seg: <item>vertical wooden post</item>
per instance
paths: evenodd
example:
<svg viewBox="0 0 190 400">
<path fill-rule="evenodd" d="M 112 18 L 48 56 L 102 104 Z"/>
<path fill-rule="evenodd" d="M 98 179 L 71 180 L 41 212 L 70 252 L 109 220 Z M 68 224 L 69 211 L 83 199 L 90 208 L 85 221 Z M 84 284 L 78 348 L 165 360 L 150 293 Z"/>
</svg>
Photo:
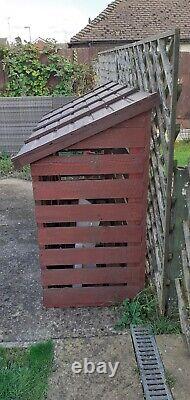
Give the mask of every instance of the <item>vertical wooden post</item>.
<svg viewBox="0 0 190 400">
<path fill-rule="evenodd" d="M 168 308 L 169 295 L 168 288 L 171 282 L 171 278 L 170 274 L 171 270 L 170 266 L 171 264 L 172 250 L 170 247 L 170 241 L 171 219 L 172 197 L 172 189 L 174 158 L 174 145 L 176 137 L 176 113 L 177 107 L 178 85 L 178 79 L 179 57 L 180 35 L 180 30 L 176 28 L 174 38 L 173 61 L 172 85 L 171 106 L 171 110 L 169 138 L 168 160 L 167 171 L 166 203 L 165 217 L 164 236 L 164 252 L 163 263 L 162 286 L 162 296 L 160 304 L 162 313 L 167 312 Z"/>
<path fill-rule="evenodd" d="M 186 220 L 188 215 L 187 211 L 186 200 L 186 190 L 188 179 L 188 174 L 186 168 L 176 168 L 174 178 L 174 183 L 173 204 L 171 216 L 170 228 L 169 237 L 169 259 L 167 263 L 167 268 L 165 276 L 166 282 L 165 281 L 166 301 L 166 312 L 172 315 L 177 308 L 177 300 L 175 284 L 175 279 L 180 276 L 180 274 L 182 271 L 182 265 L 181 252 L 184 246 L 183 220 Z"/>
<path fill-rule="evenodd" d="M 150 38 L 114 49 L 107 50 L 99 55 L 98 74 L 99 72 L 101 82 L 107 82 L 108 80 L 116 77 L 119 82 L 143 89 L 152 92 L 157 91 L 160 95 L 160 105 L 156 107 L 152 120 L 151 154 L 150 173 L 151 178 L 149 194 L 150 198 L 148 210 L 149 228 L 148 236 L 149 252 L 149 270 L 156 284 L 160 309 L 163 314 L 167 309 L 168 295 L 168 286 L 170 282 L 170 258 L 172 252 L 170 246 L 171 217 L 173 181 L 173 164 L 174 144 L 176 137 L 176 113 L 178 94 L 178 72 L 179 56 L 180 34 L 179 29 L 175 29 L 162 35 L 157 35 Z"/>
</svg>

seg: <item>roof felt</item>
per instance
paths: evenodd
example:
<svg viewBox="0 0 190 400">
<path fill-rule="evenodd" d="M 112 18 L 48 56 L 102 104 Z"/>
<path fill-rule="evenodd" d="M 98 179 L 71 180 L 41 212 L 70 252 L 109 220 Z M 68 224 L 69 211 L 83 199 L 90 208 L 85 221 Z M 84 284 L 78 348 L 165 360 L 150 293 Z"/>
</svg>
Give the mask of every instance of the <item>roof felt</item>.
<svg viewBox="0 0 190 400">
<path fill-rule="evenodd" d="M 123 0 L 115 0 L 108 5 L 107 8 L 103 11 L 83 29 L 71 38 L 70 44 L 100 40 L 119 40 L 134 41 L 154 35 L 162 33 L 170 29 L 180 28 L 181 34 L 181 38 L 190 40 L 190 4 L 189 0 Z"/>
<path fill-rule="evenodd" d="M 139 114 L 147 111 L 154 107 L 158 100 L 158 96 L 156 93 L 150 94 L 146 92 L 141 92 L 136 89 L 121 85 L 112 81 L 95 89 L 89 93 L 83 96 L 44 116 L 32 134 L 27 140 L 17 155 L 13 157 L 13 161 L 16 167 L 21 167 L 26 164 L 36 161 L 60 150 L 68 147 L 94 135 L 121 122 L 129 119 Z"/>
</svg>

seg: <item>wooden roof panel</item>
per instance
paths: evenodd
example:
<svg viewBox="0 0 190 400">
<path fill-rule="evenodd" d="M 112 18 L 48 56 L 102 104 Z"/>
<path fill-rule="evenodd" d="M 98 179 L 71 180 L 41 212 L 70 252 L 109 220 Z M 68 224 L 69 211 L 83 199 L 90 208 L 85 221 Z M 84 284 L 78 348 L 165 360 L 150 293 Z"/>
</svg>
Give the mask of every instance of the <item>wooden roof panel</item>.
<svg viewBox="0 0 190 400">
<path fill-rule="evenodd" d="M 106 101 L 106 105 L 107 104 L 114 101 L 119 97 L 125 96 L 130 94 L 136 91 L 136 89 L 125 86 L 124 87 L 118 84 L 113 88 L 109 89 L 106 88 L 101 94 L 97 94 L 87 100 L 82 102 L 75 106 L 70 107 L 63 111 L 58 113 L 54 116 L 49 118 L 44 121 L 42 120 L 34 130 L 33 134 L 24 142 L 26 143 L 32 141 L 34 137 L 39 137 L 44 134 L 50 132 L 52 128 L 52 130 L 57 129 L 58 125 L 60 127 L 65 125 L 69 121 L 73 118 L 73 119 L 77 119 L 81 115 L 84 113 L 88 113 L 92 110 L 98 106 L 97 103 L 101 101 L 102 107 Z M 44 127 L 48 127 L 46 132 Z M 91 107 L 88 109 L 89 105 Z M 101 107 L 100 102 L 99 105 Z"/>
<path fill-rule="evenodd" d="M 146 92 L 141 92 L 136 89 L 123 86 L 118 84 L 108 83 L 95 90 L 91 93 L 80 98 L 80 106 L 83 102 L 83 107 L 77 109 L 75 101 L 67 105 L 67 110 L 63 107 L 55 114 L 56 118 L 52 120 L 52 114 L 51 112 L 48 120 L 48 115 L 42 119 L 42 123 L 26 142 L 18 154 L 13 159 L 15 166 L 20 167 L 27 163 L 31 163 L 62 149 L 66 148 L 94 135 L 119 123 L 151 109 L 159 102 L 157 93 L 150 94 Z M 89 103 L 86 101 L 91 99 Z"/>
<path fill-rule="evenodd" d="M 101 85 L 90 92 L 84 95 L 79 97 L 80 98 L 75 99 L 61 107 L 50 112 L 46 114 L 42 117 L 41 121 L 43 121 L 50 118 L 51 117 L 58 114 L 63 111 L 82 103 L 83 103 L 87 100 L 91 99 L 94 96 L 100 94 L 105 91 L 105 87 L 108 91 L 109 88 L 112 88 L 114 91 L 114 88 L 120 86 L 117 82 L 109 82 Z"/>
<path fill-rule="evenodd" d="M 24 142 L 26 143 L 31 142 L 35 138 L 39 138 L 52 131 L 60 128 L 66 125 L 71 122 L 73 122 L 79 119 L 83 116 L 87 115 L 91 113 L 97 109 L 100 109 L 109 105 L 121 98 L 125 97 L 137 91 L 136 89 L 132 89 L 128 87 L 121 87 L 121 85 L 118 85 L 118 89 L 117 93 L 113 92 L 110 90 L 106 90 L 107 97 L 101 96 L 97 98 L 94 96 L 89 104 L 85 101 L 82 108 L 77 109 L 73 108 L 68 109 L 64 116 L 61 112 L 53 122 L 51 118 L 41 125 L 37 127 L 36 131 L 32 133 L 32 135 Z M 102 93 L 105 94 L 105 91 Z"/>
</svg>

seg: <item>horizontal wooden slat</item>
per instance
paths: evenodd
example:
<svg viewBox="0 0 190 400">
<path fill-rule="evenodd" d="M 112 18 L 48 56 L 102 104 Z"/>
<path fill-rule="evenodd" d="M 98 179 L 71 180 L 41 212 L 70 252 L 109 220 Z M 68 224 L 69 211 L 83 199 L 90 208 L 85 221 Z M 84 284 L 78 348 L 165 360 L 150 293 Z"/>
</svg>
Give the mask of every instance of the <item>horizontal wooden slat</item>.
<svg viewBox="0 0 190 400">
<path fill-rule="evenodd" d="M 140 242 L 142 238 L 142 227 L 138 225 L 128 226 L 125 225 L 121 226 L 117 226 L 81 227 L 57 227 L 43 228 L 39 228 L 38 232 L 39 244 L 42 245 L 56 244 L 89 243 L 118 243 L 129 242 L 127 243 L 136 242 Z"/>
<path fill-rule="evenodd" d="M 101 155 L 85 154 L 81 156 L 52 156 L 35 163 L 31 165 L 31 170 L 32 176 L 63 175 L 76 175 L 109 174 L 122 174 L 131 173 L 136 174 L 144 171 L 144 164 L 143 162 L 145 157 L 143 153 L 137 158 L 129 154 Z"/>
<path fill-rule="evenodd" d="M 44 182 L 34 182 L 33 184 L 34 196 L 35 200 L 72 199 L 78 199 L 83 198 L 83 199 L 106 198 L 127 198 L 131 197 L 136 199 L 142 197 L 143 189 L 143 184 L 142 179 L 135 179 L 131 178 L 129 179 L 117 179 L 113 180 L 109 179 L 103 180 L 92 180 L 84 181 L 86 180 L 76 181 Z"/>
<path fill-rule="evenodd" d="M 61 269 L 50 270 L 46 269 L 42 271 L 42 286 L 60 285 L 83 284 L 118 284 L 127 283 L 134 285 L 144 280 L 144 267 L 106 267 L 104 268 L 91 268 L 73 269 L 69 269 L 59 270 Z"/>
<path fill-rule="evenodd" d="M 125 128 L 114 127 L 103 132 L 93 136 L 78 143 L 69 147 L 68 149 L 88 149 L 109 148 L 123 148 L 140 147 L 144 147 L 146 143 L 147 128 L 143 127 Z"/>
<path fill-rule="evenodd" d="M 139 222 L 142 218 L 142 203 L 131 204 L 127 204 L 123 203 L 121 204 L 105 204 L 83 205 L 54 205 L 50 206 L 40 205 L 36 205 L 35 209 L 36 215 L 36 219 L 38 223 L 59 222 L 92 221 L 123 221 L 127 220 L 128 222 L 135 221 Z"/>
<path fill-rule="evenodd" d="M 52 288 L 43 290 L 43 303 L 45 307 L 60 307 L 65 308 L 63 307 L 96 306 L 108 306 L 118 303 L 126 298 L 131 298 L 135 297 L 138 292 L 142 289 L 142 287 L 129 285 L 130 286 L 123 286 L 101 287 L 92 287 L 72 288 L 56 289 Z"/>
<path fill-rule="evenodd" d="M 137 263 L 141 261 L 143 256 L 142 246 L 130 246 L 130 245 L 126 247 L 107 247 L 91 248 L 87 249 L 83 248 L 63 249 L 45 249 L 40 251 L 40 261 L 42 266 L 64 265 L 81 264 L 101 264 L 128 263 Z"/>
</svg>

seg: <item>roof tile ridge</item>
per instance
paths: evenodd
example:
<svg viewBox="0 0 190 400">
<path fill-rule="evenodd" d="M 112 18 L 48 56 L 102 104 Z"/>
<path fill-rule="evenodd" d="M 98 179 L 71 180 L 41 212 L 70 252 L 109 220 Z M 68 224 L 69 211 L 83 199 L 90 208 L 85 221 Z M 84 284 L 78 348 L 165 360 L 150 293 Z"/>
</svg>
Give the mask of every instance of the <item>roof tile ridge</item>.
<svg viewBox="0 0 190 400">
<path fill-rule="evenodd" d="M 76 34 L 70 39 L 70 43 L 71 42 L 79 37 L 84 33 L 86 33 L 92 28 L 99 22 L 104 20 L 108 15 L 109 17 L 109 13 L 115 9 L 119 4 L 127 0 L 115 0 L 109 4 L 108 5 L 105 9 L 88 24 L 83 28 Z"/>
</svg>

